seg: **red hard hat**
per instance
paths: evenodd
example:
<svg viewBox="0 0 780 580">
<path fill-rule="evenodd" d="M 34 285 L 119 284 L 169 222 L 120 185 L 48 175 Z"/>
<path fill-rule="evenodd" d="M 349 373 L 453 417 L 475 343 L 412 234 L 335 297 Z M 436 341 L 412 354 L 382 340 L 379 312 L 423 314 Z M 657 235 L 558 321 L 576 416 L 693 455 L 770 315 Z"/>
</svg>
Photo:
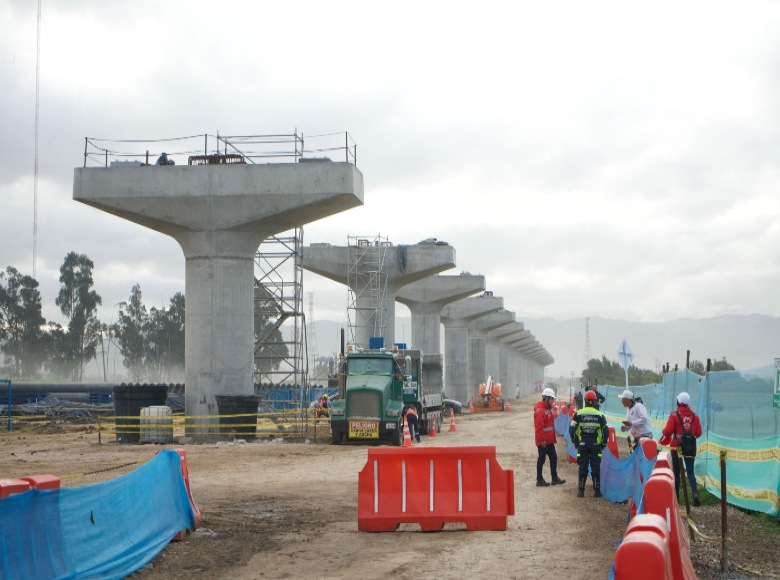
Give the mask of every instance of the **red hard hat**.
<svg viewBox="0 0 780 580">
<path fill-rule="evenodd" d="M 596 391 L 590 390 L 584 394 L 584 400 L 589 401 L 593 401 L 597 400 L 597 396 L 595 392 Z"/>
</svg>

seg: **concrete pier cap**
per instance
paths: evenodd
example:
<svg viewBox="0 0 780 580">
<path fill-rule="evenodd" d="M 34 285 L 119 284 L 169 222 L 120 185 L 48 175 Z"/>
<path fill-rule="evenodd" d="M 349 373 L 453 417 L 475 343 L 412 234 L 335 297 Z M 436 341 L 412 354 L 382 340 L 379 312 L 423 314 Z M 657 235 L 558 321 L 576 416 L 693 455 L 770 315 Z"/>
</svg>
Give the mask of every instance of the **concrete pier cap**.
<svg viewBox="0 0 780 580">
<path fill-rule="evenodd" d="M 445 328 L 445 372 L 444 387 L 449 397 L 465 402 L 469 394 L 470 382 L 470 356 L 468 329 L 469 324 L 480 318 L 503 309 L 503 298 L 494 296 L 492 292 L 486 291 L 482 295 L 463 299 L 449 304 L 442 309 L 441 316 L 441 321 Z"/>
<path fill-rule="evenodd" d="M 185 407 L 189 417 L 217 414 L 216 395 L 254 395 L 253 374 L 254 333 L 253 323 L 254 255 L 261 242 L 270 236 L 363 204 L 363 176 L 352 163 L 324 162 L 174 166 L 95 167 L 75 169 L 73 199 L 172 237 L 181 245 L 186 260 L 185 361 L 186 386 Z M 215 433 L 216 427 L 191 429 L 193 436 Z"/>
<path fill-rule="evenodd" d="M 422 351 L 426 382 L 429 386 L 443 388 L 443 359 L 441 347 L 441 312 L 446 305 L 485 290 L 485 277 L 481 275 L 474 275 L 464 271 L 459 275 L 437 275 L 412 283 L 400 288 L 395 299 L 409 308 L 412 322 L 412 347 Z"/>
<path fill-rule="evenodd" d="M 475 339 L 472 343 L 472 355 L 478 360 L 478 351 L 484 343 L 484 368 L 480 370 L 475 364 L 473 368 L 475 374 L 471 377 L 476 386 L 487 380 L 488 375 L 493 377 L 494 382 L 499 382 L 503 380 L 500 374 L 500 364 L 498 342 L 489 336 L 496 331 L 515 322 L 515 313 L 507 310 L 503 310 L 474 321 L 469 327 L 469 337 Z M 483 344 L 479 338 L 485 339 Z"/>
<path fill-rule="evenodd" d="M 402 287 L 414 283 L 455 267 L 455 249 L 447 243 L 432 238 L 413 245 L 395 245 L 387 248 L 388 255 L 385 261 L 386 299 L 384 306 L 387 318 L 387 322 L 384 339 L 385 346 L 389 347 L 395 343 L 395 303 L 397 294 Z M 349 284 L 350 256 L 349 247 L 318 243 L 304 247 L 302 265 L 304 269 L 344 285 Z M 359 332 L 355 339 L 359 347 L 368 348 L 370 336 L 359 330 L 368 328 L 358 320 L 356 325 Z M 358 295 L 358 310 L 369 307 L 364 298 Z"/>
<path fill-rule="evenodd" d="M 441 314 L 446 305 L 468 297 L 478 292 L 485 290 L 486 284 L 484 275 L 474 275 L 464 272 L 459 275 L 439 275 L 430 277 L 405 286 L 399 290 L 395 299 L 409 308 L 412 319 L 412 345 L 426 353 L 441 353 L 440 336 Z"/>
</svg>

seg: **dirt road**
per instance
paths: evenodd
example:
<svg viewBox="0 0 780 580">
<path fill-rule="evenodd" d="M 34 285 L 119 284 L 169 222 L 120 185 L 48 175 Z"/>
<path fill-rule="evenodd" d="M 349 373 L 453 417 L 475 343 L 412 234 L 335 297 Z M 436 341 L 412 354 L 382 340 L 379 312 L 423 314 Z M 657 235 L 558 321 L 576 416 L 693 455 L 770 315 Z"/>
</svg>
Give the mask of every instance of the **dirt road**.
<svg viewBox="0 0 780 580">
<path fill-rule="evenodd" d="M 576 498 L 576 467 L 564 460 L 558 464 L 566 485 L 546 488 L 535 487 L 535 451 L 531 409 L 537 398 L 529 397 L 513 403 L 513 412 L 458 416 L 456 432 L 445 430 L 436 438 L 424 437 L 421 446 L 495 445 L 500 466 L 515 471 L 516 513 L 505 532 L 468 532 L 463 525 L 448 524 L 441 533 L 421 533 L 417 525 L 403 525 L 398 532 L 374 534 L 357 532 L 357 474 L 366 462 L 366 447 L 354 445 L 333 446 L 325 439 L 303 443 L 200 444 L 186 445 L 193 495 L 203 515 L 201 528 L 184 541 L 172 543 L 152 563 L 133 577 L 169 579 L 215 578 L 246 579 L 293 578 L 391 578 L 397 580 L 481 578 L 607 578 L 617 542 L 626 528 L 626 507 L 593 498 L 589 488 L 585 500 Z M 151 457 L 159 447 L 146 445 L 97 444 L 97 434 L 82 426 L 75 433 L 31 434 L 0 434 L 0 473 L 2 477 L 45 472 L 61 475 L 92 473 L 63 479 L 66 486 L 83 485 L 112 478 L 134 467 L 114 468 Z M 708 577 L 706 567 L 712 565 L 711 549 L 701 562 L 703 577 Z M 559 457 L 564 457 L 563 445 L 559 443 Z"/>
</svg>

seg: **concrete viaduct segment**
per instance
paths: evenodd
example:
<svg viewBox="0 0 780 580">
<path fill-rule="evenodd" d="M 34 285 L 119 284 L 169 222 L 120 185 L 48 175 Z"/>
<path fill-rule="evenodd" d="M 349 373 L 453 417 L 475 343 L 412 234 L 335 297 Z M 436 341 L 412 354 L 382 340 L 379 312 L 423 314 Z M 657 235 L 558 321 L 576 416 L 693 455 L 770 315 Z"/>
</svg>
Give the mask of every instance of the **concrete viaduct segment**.
<svg viewBox="0 0 780 580">
<path fill-rule="evenodd" d="M 181 245 L 186 260 L 185 369 L 186 391 L 185 404 L 187 416 L 217 415 L 216 395 L 250 395 L 254 393 L 253 376 L 253 273 L 254 256 L 259 244 L 267 237 L 360 205 L 363 201 L 363 176 L 353 164 L 333 162 L 298 163 L 76 168 L 73 199 L 172 237 Z M 193 427 L 191 435 L 209 435 L 216 429 Z"/>
<path fill-rule="evenodd" d="M 441 275 L 433 276 L 405 286 L 399 290 L 395 300 L 410 308 L 412 323 L 412 347 L 423 351 L 423 368 L 426 382 L 429 386 L 443 388 L 443 358 L 440 341 L 441 315 L 443 309 L 446 305 L 485 290 L 485 277 L 481 275 L 472 275 L 465 272 L 458 275 Z"/>
<path fill-rule="evenodd" d="M 469 341 L 469 325 L 476 320 L 502 310 L 503 306 L 503 298 L 496 297 L 487 292 L 482 295 L 459 300 L 444 307 L 441 313 L 441 321 L 445 328 L 445 386 L 448 396 L 465 402 L 473 385 L 470 376 L 471 367 Z"/>
<path fill-rule="evenodd" d="M 491 332 L 488 336 L 488 341 L 495 341 L 498 351 L 499 365 L 498 380 L 504 388 L 504 392 L 505 396 L 509 397 L 513 396 L 518 385 L 516 367 L 516 354 L 513 350 L 509 348 L 508 343 L 515 340 L 519 337 L 530 333 L 525 330 L 522 322 L 515 322 Z"/>
<path fill-rule="evenodd" d="M 544 381 L 544 367 L 553 362 L 552 358 L 543 346 L 535 339 L 529 343 L 519 347 L 518 350 L 521 356 L 521 379 L 520 386 L 522 395 L 528 394 L 534 392 L 537 381 Z"/>
<path fill-rule="evenodd" d="M 488 340 L 489 334 L 515 322 L 515 313 L 505 309 L 476 320 L 469 325 L 469 338 L 471 361 L 471 371 L 472 388 L 486 381 L 488 375 L 493 377 L 494 382 L 500 382 L 499 371 L 499 356 L 497 344 L 492 340 Z"/>
<path fill-rule="evenodd" d="M 385 346 L 389 347 L 395 343 L 395 299 L 401 288 L 455 267 L 455 249 L 448 244 L 440 242 L 432 243 L 422 242 L 414 245 L 403 246 L 393 246 L 387 249 L 388 254 L 385 262 L 386 296 L 385 308 L 387 319 L 384 341 Z M 350 265 L 349 248 L 345 246 L 333 246 L 329 244 L 312 244 L 304 248 L 302 264 L 304 269 L 345 285 L 349 284 L 348 273 Z M 357 345 L 368 349 L 371 336 L 367 335 L 368 326 L 361 326 L 358 320 L 356 338 Z M 368 309 L 370 304 L 358 304 L 359 310 L 363 308 Z M 364 300 L 358 293 L 358 301 Z M 360 289 L 352 288 L 354 293 Z"/>
</svg>

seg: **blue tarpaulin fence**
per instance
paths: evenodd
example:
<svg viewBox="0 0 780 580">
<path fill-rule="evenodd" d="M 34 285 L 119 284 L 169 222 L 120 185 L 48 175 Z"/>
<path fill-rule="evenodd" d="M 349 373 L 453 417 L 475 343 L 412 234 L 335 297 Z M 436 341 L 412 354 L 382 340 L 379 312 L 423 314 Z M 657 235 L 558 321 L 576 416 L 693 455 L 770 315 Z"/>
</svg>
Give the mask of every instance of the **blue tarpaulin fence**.
<svg viewBox="0 0 780 580">
<path fill-rule="evenodd" d="M 774 366 L 769 365 L 748 370 L 709 372 L 704 378 L 686 369 L 665 374 L 663 383 L 629 387 L 636 396 L 641 396 L 650 416 L 655 440 L 659 440 L 670 413 L 676 409 L 676 397 L 681 392 L 687 392 L 691 398 L 691 407 L 701 419 L 703 434 L 698 443 L 698 451 L 694 468 L 698 480 L 716 497 L 720 497 L 720 452 L 726 452 L 728 485 L 727 502 L 736 506 L 773 515 L 780 513 L 780 409 L 773 407 Z M 618 397 L 625 387 L 606 385 L 598 388 L 607 399 L 601 407 L 611 425 L 620 433 L 620 423 L 625 417 L 625 410 Z"/>
<path fill-rule="evenodd" d="M 158 555 L 178 532 L 194 527 L 194 515 L 182 475 L 179 455 L 174 450 L 165 450 L 134 471 L 106 482 L 87 486 L 46 491 L 33 490 L 0 499 L 0 577 L 11 580 L 28 578 L 67 579 L 93 578 L 120 579 L 138 570 Z"/>
</svg>

